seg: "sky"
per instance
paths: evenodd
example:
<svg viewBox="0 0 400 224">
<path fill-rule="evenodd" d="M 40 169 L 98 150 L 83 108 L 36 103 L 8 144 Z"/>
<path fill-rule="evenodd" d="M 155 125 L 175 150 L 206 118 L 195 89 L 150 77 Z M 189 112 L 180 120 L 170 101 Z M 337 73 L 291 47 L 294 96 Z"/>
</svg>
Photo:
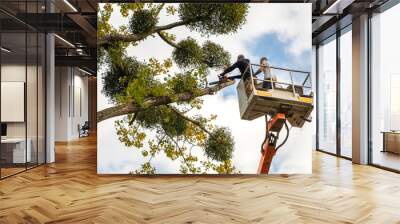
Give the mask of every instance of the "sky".
<svg viewBox="0 0 400 224">
<path fill-rule="evenodd" d="M 186 27 L 178 27 L 169 31 L 177 36 L 178 41 L 189 36 L 196 39 L 201 43 L 208 40 L 221 44 L 231 55 L 233 61 L 238 54 L 243 54 L 254 63 L 258 63 L 261 57 L 266 56 L 269 60 L 271 65 L 278 67 L 284 67 L 298 70 L 311 71 L 311 4 L 265 4 L 250 4 L 249 10 L 246 22 L 237 33 L 226 35 L 203 37 L 198 33 L 189 31 Z M 256 173 L 260 154 L 260 147 L 265 134 L 265 119 L 261 118 L 251 121 L 240 120 L 236 89 L 236 85 L 221 90 L 215 95 L 203 97 L 204 103 L 202 109 L 196 112 L 206 116 L 212 114 L 217 114 L 216 124 L 229 127 L 235 139 L 235 148 L 233 158 L 234 165 L 243 173 Z M 114 123 L 115 119 L 109 119 L 98 124 L 98 173 L 128 173 L 138 168 L 142 161 L 140 151 L 132 148 L 127 148 L 119 142 L 115 132 Z M 302 129 L 294 128 L 290 129 L 290 137 L 287 143 L 277 153 L 272 163 L 270 173 L 283 173 L 287 174 L 298 173 L 304 174 L 311 173 L 312 129 L 312 123 L 306 123 Z M 136 46 L 127 48 L 128 55 L 135 56 L 142 60 L 147 60 L 152 57 L 162 60 L 170 57 L 173 48 L 162 41 L 159 36 L 148 38 Z M 158 173 L 177 173 L 179 163 L 170 161 L 162 155 L 152 161 Z M 98 111 L 111 105 L 101 91 L 102 87 L 101 78 L 98 78 Z M 118 15 L 118 13 L 113 13 L 110 22 L 115 27 L 126 24 L 128 20 Z M 164 25 L 178 20 L 177 16 L 167 16 L 163 14 L 159 20 L 159 24 Z M 211 71 L 208 80 L 215 81 L 217 75 L 220 71 Z M 230 75 L 240 74 L 237 70 Z M 179 70 L 175 66 L 173 70 Z M 101 76 L 101 70 L 97 73 Z"/>
</svg>

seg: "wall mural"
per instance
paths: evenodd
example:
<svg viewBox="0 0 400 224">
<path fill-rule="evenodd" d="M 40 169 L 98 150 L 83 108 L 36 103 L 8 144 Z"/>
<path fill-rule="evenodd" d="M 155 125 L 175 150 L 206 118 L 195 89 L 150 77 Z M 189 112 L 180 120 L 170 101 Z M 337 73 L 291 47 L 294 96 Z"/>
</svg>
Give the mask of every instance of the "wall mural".
<svg viewBox="0 0 400 224">
<path fill-rule="evenodd" d="M 313 108 L 313 96 L 311 78 L 311 4 L 216 4 L 183 3 L 179 4 L 134 3 L 114 4 L 99 4 L 98 23 L 98 150 L 98 174 L 238 174 L 311 173 L 312 130 L 311 115 Z"/>
</svg>

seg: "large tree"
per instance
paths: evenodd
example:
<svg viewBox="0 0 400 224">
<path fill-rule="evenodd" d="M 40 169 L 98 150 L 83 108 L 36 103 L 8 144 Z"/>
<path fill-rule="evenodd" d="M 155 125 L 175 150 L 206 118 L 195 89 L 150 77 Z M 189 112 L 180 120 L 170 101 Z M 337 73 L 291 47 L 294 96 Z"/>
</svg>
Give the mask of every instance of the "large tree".
<svg viewBox="0 0 400 224">
<path fill-rule="evenodd" d="M 98 112 L 98 122 L 114 117 L 125 115 L 114 123 L 120 141 L 126 145 L 139 149 L 146 160 L 134 173 L 156 173 L 155 167 L 151 163 L 153 158 L 162 153 L 172 160 L 180 160 L 180 173 L 203 173 L 211 171 L 222 173 L 231 173 L 238 172 L 231 162 L 234 143 L 230 130 L 224 127 L 219 127 L 213 124 L 217 116 L 204 117 L 199 114 L 193 115 L 191 111 L 202 107 L 202 96 L 214 94 L 218 91 L 233 84 L 233 81 L 213 86 L 208 86 L 206 78 L 212 68 L 217 69 L 226 66 L 230 61 L 230 54 L 221 46 L 211 41 L 200 42 L 190 37 L 179 39 L 169 31 L 176 27 L 185 26 L 191 31 L 199 33 L 205 37 L 213 35 L 230 34 L 235 33 L 245 22 L 248 9 L 248 4 L 205 4 L 185 3 L 172 5 L 168 4 L 120 3 L 118 12 L 112 12 L 117 8 L 110 4 L 100 5 L 98 19 L 98 42 L 99 68 L 105 71 L 102 75 L 103 92 L 114 105 Z M 146 60 L 140 59 L 140 55 L 127 55 L 126 50 L 127 46 L 135 46 L 140 44 L 148 38 L 156 35 L 173 48 L 171 57 L 162 61 L 156 58 Z M 109 22 L 112 13 L 119 13 L 123 16 L 129 18 L 129 24 L 119 27 L 112 27 Z M 161 14 L 179 17 L 178 21 L 165 25 L 159 25 L 159 19 Z M 202 150 L 205 159 L 201 160 L 193 150 Z M 179 72 L 170 71 L 174 64 L 179 68 Z"/>
</svg>

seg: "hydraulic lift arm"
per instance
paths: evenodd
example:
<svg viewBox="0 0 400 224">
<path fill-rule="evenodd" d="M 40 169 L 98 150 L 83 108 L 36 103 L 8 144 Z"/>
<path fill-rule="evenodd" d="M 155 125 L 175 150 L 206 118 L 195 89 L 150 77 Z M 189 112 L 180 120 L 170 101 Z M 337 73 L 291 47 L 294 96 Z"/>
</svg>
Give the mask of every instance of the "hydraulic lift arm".
<svg viewBox="0 0 400 224">
<path fill-rule="evenodd" d="M 261 152 L 261 156 L 257 173 L 260 174 L 268 174 L 272 160 L 277 150 L 287 141 L 289 134 L 289 129 L 286 122 L 286 117 L 284 113 L 278 113 L 273 116 L 269 121 L 266 115 L 266 136 L 262 146 Z M 281 130 L 284 125 L 285 125 L 287 132 L 286 138 L 284 140 L 278 147 L 277 144 L 278 138 Z"/>
</svg>

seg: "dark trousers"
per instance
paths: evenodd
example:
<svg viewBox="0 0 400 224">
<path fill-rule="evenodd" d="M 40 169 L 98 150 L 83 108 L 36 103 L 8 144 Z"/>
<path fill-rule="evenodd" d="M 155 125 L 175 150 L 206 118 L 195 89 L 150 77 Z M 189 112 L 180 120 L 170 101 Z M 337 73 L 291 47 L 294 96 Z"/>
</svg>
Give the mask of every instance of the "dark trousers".
<svg viewBox="0 0 400 224">
<path fill-rule="evenodd" d="M 263 81 L 263 83 L 262 87 L 265 89 L 272 89 L 272 85 L 271 81 Z"/>
</svg>

